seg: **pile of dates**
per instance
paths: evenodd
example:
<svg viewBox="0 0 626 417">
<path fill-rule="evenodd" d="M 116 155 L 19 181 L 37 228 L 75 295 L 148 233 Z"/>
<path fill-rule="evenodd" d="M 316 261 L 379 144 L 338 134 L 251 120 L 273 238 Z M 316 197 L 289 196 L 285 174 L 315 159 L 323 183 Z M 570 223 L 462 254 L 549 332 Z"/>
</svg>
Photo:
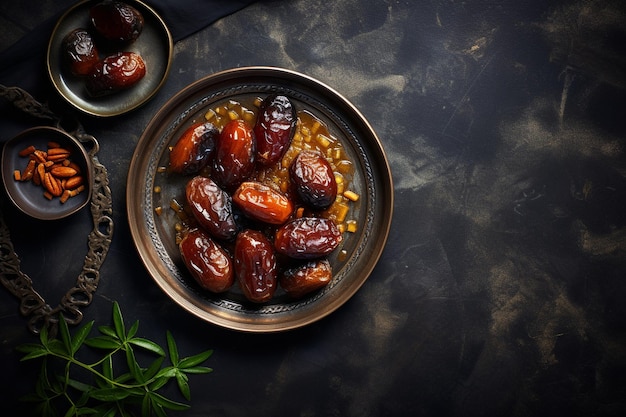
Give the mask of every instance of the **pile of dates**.
<svg viewBox="0 0 626 417">
<path fill-rule="evenodd" d="M 201 287 L 215 293 L 225 292 L 237 284 L 246 298 L 253 303 L 263 303 L 271 300 L 279 286 L 292 298 L 299 298 L 327 285 L 332 280 L 332 268 L 327 256 L 342 243 L 343 236 L 335 221 L 321 215 L 337 198 L 337 185 L 333 169 L 323 154 L 316 150 L 300 150 L 289 166 L 290 191 L 286 193 L 271 184 L 260 182 L 254 175 L 255 171 L 278 164 L 290 146 L 296 126 L 297 114 L 290 99 L 283 95 L 273 94 L 262 99 L 254 122 L 238 119 L 228 121 L 220 130 L 210 121 L 195 122 L 185 130 L 170 149 L 168 172 L 191 177 L 186 183 L 184 211 L 190 215 L 178 244 L 182 259 L 187 269 Z"/>
<path fill-rule="evenodd" d="M 141 34 L 144 24 L 144 19 L 141 13 L 131 5 L 117 1 L 105 0 L 91 7 L 89 11 L 90 24 L 88 28 L 75 28 L 62 39 L 62 54 L 64 63 L 68 68 L 72 75 L 83 78 L 88 94 L 95 97 L 106 95 L 130 88 L 137 84 L 146 75 L 146 65 L 140 54 L 123 50 L 128 45 L 134 42 Z M 100 48 L 108 52 L 101 54 Z"/>
</svg>

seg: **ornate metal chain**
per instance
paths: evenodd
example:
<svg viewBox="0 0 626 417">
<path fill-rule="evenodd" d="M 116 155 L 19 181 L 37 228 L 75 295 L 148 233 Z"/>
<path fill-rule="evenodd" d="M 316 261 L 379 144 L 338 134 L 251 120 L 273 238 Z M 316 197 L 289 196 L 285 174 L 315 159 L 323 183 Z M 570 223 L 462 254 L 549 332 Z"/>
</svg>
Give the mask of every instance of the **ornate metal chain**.
<svg viewBox="0 0 626 417">
<path fill-rule="evenodd" d="M 20 268 L 20 262 L 10 238 L 9 230 L 0 211 L 0 281 L 13 295 L 20 299 L 20 313 L 29 319 L 28 324 L 29 330 L 36 334 L 44 327 L 48 327 L 51 334 L 56 334 L 59 317 L 61 313 L 69 324 L 79 324 L 84 316 L 80 309 L 89 305 L 97 288 L 100 277 L 100 268 L 106 257 L 111 243 L 113 229 L 111 192 L 106 168 L 98 161 L 97 154 L 99 147 L 97 140 L 92 136 L 85 133 L 80 125 L 72 134 L 82 143 L 90 143 L 92 147 L 88 154 L 92 161 L 94 173 L 93 190 L 90 205 L 93 222 L 93 228 L 88 237 L 88 251 L 81 271 L 74 286 L 62 298 L 56 307 L 51 307 L 34 288 L 32 280 Z M 0 97 L 4 97 L 25 113 L 37 118 L 50 120 L 60 127 L 61 120 L 46 106 L 38 102 L 24 90 L 16 87 L 7 87 L 0 85 Z"/>
</svg>

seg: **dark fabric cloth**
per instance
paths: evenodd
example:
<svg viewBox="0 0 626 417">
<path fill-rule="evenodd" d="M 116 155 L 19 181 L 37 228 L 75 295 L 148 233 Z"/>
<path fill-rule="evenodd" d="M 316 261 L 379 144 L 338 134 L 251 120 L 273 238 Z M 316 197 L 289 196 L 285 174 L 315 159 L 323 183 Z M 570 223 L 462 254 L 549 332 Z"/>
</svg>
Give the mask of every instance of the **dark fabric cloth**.
<svg viewBox="0 0 626 417">
<path fill-rule="evenodd" d="M 46 74 L 45 61 L 47 45 L 53 29 L 61 14 L 61 12 L 36 28 L 11 47 L 0 53 L 0 84 L 7 86 L 14 86 L 22 88 L 30 93 L 36 99 L 45 101 L 51 87 Z M 223 17 L 252 4 L 256 0 L 143 0 L 160 15 L 167 25 L 175 42 L 180 40 L 198 31 Z"/>
</svg>

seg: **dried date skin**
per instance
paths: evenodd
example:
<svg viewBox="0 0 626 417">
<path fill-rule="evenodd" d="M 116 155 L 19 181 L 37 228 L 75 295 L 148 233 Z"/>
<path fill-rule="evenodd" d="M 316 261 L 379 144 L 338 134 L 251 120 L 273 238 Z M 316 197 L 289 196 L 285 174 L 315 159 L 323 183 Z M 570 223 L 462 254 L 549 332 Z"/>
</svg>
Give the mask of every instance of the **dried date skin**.
<svg viewBox="0 0 626 417">
<path fill-rule="evenodd" d="M 264 99 L 259 109 L 259 114 L 254 129 L 257 145 L 256 158 L 258 163 L 262 166 L 269 166 L 278 162 L 282 157 L 288 148 L 295 132 L 297 118 L 295 109 L 288 97 L 276 94 L 272 94 Z"/>
<path fill-rule="evenodd" d="M 211 122 L 199 122 L 192 125 L 184 131 L 172 149 L 169 156 L 170 162 L 169 166 L 171 171 L 186 175 L 197 173 L 208 165 L 214 152 L 216 138 L 219 134 L 218 130 Z"/>
<path fill-rule="evenodd" d="M 337 185 L 331 165 L 319 151 L 309 150 L 302 150 L 294 159 L 289 167 L 290 178 L 301 200 L 311 208 L 315 210 L 323 210 L 329 207 L 335 201 L 337 193 Z"/>
<path fill-rule="evenodd" d="M 202 288 L 215 293 L 219 293 L 227 291 L 234 283 L 234 272 L 233 263 L 229 255 L 220 245 L 210 238 L 208 234 L 198 229 L 191 231 L 183 238 L 179 244 L 180 253 L 185 265 L 192 276 Z"/>
<path fill-rule="evenodd" d="M 204 229 L 212 236 L 218 239 L 229 240 L 234 238 L 239 230 L 233 214 L 231 197 L 223 190 L 210 178 L 201 176 L 196 176 L 188 182 L 185 189 L 186 199 L 193 216 L 200 226 Z"/>
<path fill-rule="evenodd" d="M 269 301 L 273 296 L 276 290 L 278 277 L 278 272 L 276 256 L 272 244 L 265 235 L 258 231 L 248 229 L 238 234 L 235 245 L 234 258 L 235 272 L 236 278 L 245 297 L 250 301 L 257 303 L 261 303 Z"/>
<path fill-rule="evenodd" d="M 287 269 L 280 275 L 279 282 L 281 286 L 287 294 L 294 298 L 300 298 L 307 294 L 324 287 L 332 280 L 332 268 L 330 262 L 326 259 L 313 260 L 308 261 L 303 264 Z"/>
<path fill-rule="evenodd" d="M 256 220 L 271 224 L 278 225 L 282 224 L 287 221 L 293 211 L 293 204 L 289 198 L 277 191 L 264 184 L 254 181 L 244 181 L 232 195 L 233 201 L 247 216 Z"/>
<path fill-rule="evenodd" d="M 143 30 L 144 22 L 143 16 L 137 9 L 130 5 L 123 2 L 105 0 L 91 7 L 89 13 L 90 19 L 93 27 L 104 39 L 115 42 L 131 42 L 137 39 Z"/>
<path fill-rule="evenodd" d="M 240 184 L 251 176 L 254 170 L 255 164 L 255 158 L 256 142 L 253 130 L 245 121 L 239 119 L 228 122 L 223 128 L 218 138 L 215 149 L 212 176 L 218 185 L 227 190 L 232 191 Z"/>
<path fill-rule="evenodd" d="M 98 50 L 90 33 L 86 29 L 78 28 L 72 31 L 65 36 L 62 41 L 62 52 L 65 60 L 72 74 L 79 76 L 86 76 L 90 74 L 98 63 L 100 59 Z"/>
<path fill-rule="evenodd" d="M 98 62 L 86 79 L 86 85 L 88 93 L 93 96 L 102 96 L 133 87 L 136 84 L 146 75 L 146 67 L 142 57 L 138 54 L 131 52 L 120 52 L 109 56 Z"/>
<path fill-rule="evenodd" d="M 291 221 L 278 228 L 275 234 L 274 244 L 277 252 L 295 259 L 310 259 L 319 258 L 329 254 L 340 244 L 343 238 L 338 228 L 332 220 L 324 218 L 308 217 L 303 217 Z"/>
</svg>

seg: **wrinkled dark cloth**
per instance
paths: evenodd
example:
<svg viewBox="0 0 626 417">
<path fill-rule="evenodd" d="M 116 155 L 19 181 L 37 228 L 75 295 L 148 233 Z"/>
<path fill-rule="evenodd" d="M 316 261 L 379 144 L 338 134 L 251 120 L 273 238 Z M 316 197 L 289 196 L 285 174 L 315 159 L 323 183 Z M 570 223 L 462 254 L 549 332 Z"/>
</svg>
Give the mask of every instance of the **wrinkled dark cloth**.
<svg viewBox="0 0 626 417">
<path fill-rule="evenodd" d="M 45 101 L 51 88 L 45 69 L 45 60 L 47 45 L 54 26 L 61 15 L 60 13 L 40 25 L 12 46 L 0 53 L 0 84 L 7 86 L 16 86 L 28 91 L 35 99 Z M 223 17 L 252 4 L 256 0 L 145 0 L 144 2 L 154 9 L 163 18 L 171 33 L 174 41 L 178 41 L 198 31 Z M 6 103 L 0 103 L 0 108 Z"/>
</svg>

